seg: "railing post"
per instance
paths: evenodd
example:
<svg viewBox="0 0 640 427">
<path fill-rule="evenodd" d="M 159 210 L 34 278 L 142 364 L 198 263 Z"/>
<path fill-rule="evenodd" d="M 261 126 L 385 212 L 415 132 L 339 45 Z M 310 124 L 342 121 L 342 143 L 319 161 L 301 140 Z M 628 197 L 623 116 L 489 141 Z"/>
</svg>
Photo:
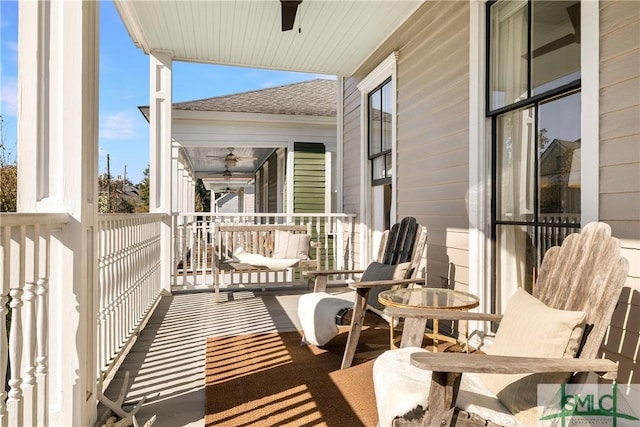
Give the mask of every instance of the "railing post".
<svg viewBox="0 0 640 427">
<path fill-rule="evenodd" d="M 56 425 L 91 425 L 97 421 L 96 400 L 96 338 L 97 228 L 97 203 L 99 48 L 99 5 L 95 2 L 22 2 L 19 7 L 18 74 L 18 213 L 47 212 L 69 213 L 71 218 L 51 247 L 52 255 L 50 285 L 51 299 L 60 303 L 50 306 L 49 313 L 50 372 L 48 392 L 49 404 L 49 423 Z M 22 386 L 16 378 L 10 392 L 8 404 L 17 405 Z M 22 299 L 22 290 L 12 288 L 11 294 Z M 17 310 L 23 301 L 17 300 L 11 304 Z M 11 359 L 12 374 L 17 368 Z M 24 298 L 32 298 L 32 288 Z"/>
</svg>

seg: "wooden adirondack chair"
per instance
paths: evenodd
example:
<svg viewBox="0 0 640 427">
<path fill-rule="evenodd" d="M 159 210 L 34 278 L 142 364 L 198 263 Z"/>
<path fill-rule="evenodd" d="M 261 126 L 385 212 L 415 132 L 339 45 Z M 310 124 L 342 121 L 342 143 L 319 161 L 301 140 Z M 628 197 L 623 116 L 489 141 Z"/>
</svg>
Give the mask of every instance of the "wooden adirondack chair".
<svg viewBox="0 0 640 427">
<path fill-rule="evenodd" d="M 327 277 L 331 275 L 353 273 L 364 273 L 366 270 L 316 270 L 308 272 L 309 276 L 315 278 L 314 294 L 311 298 L 326 304 L 328 310 L 327 315 L 333 320 L 336 314 L 335 309 L 341 305 L 352 309 L 350 330 L 341 366 L 342 369 L 351 366 L 364 321 L 370 292 L 395 286 L 406 286 L 417 283 L 424 283 L 424 278 L 417 278 L 418 268 L 425 249 L 427 234 L 426 228 L 419 225 L 414 218 L 408 217 L 385 232 L 381 241 L 377 260 L 379 264 L 394 265 L 408 263 L 405 277 L 401 279 L 356 281 L 349 286 L 356 289 L 355 300 L 352 305 L 349 301 L 340 300 L 332 295 L 325 292 L 327 281 Z M 301 297 L 298 307 L 304 307 L 303 311 L 308 311 L 308 305 L 304 299 L 313 294 L 308 294 Z M 321 305 L 315 305 L 313 316 L 319 316 L 318 309 Z M 299 317 L 309 316 L 299 311 Z"/>
<path fill-rule="evenodd" d="M 580 232 L 568 236 L 560 247 L 553 247 L 545 254 L 532 295 L 549 307 L 561 310 L 586 312 L 587 334 L 584 338 L 577 358 L 532 358 L 525 354 L 519 355 L 516 347 L 511 356 L 418 352 L 410 355 L 412 365 L 432 372 L 427 409 L 417 420 L 414 412 L 411 420 L 400 418 L 394 419 L 394 425 L 417 425 L 432 426 L 455 425 L 460 426 L 495 425 L 473 413 L 468 413 L 456 407 L 462 373 L 502 374 L 571 373 L 569 383 L 583 383 L 588 372 L 595 372 L 607 379 L 616 379 L 617 365 L 612 361 L 598 358 L 598 352 L 628 273 L 628 261 L 620 255 L 620 242 L 611 236 L 611 228 L 605 223 L 590 223 Z M 424 319 L 435 318 L 450 320 L 460 320 L 499 321 L 500 315 L 464 312 L 430 311 L 413 311 L 405 309 L 388 308 L 385 312 L 389 315 Z M 418 339 L 424 331 L 415 331 L 406 331 L 401 346 L 419 346 Z"/>
</svg>

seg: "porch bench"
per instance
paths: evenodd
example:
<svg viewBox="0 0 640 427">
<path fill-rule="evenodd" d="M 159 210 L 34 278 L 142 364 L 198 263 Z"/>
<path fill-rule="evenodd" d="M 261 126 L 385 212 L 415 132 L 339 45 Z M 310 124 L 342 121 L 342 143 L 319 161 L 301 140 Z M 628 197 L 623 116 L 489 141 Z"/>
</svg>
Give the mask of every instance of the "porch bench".
<svg viewBox="0 0 640 427">
<path fill-rule="evenodd" d="M 257 284 L 264 290 L 267 284 L 288 284 L 294 282 L 285 280 L 287 270 L 296 269 L 302 271 L 319 270 L 321 263 L 321 243 L 311 240 L 312 232 L 311 224 L 294 225 L 290 224 L 260 224 L 250 225 L 228 224 L 214 224 L 213 231 L 212 271 L 216 300 L 219 300 L 220 287 L 225 275 L 244 275 L 248 283 Z M 275 270 L 264 265 L 256 265 L 236 259 L 238 252 L 267 257 L 276 263 L 297 257 L 297 262 L 293 265 L 280 270 Z M 288 243 L 299 243 L 304 244 L 305 248 L 296 248 L 288 247 Z M 305 239 L 296 236 L 309 235 L 308 244 Z M 276 277 L 275 281 L 269 278 L 265 281 L 263 277 Z"/>
</svg>

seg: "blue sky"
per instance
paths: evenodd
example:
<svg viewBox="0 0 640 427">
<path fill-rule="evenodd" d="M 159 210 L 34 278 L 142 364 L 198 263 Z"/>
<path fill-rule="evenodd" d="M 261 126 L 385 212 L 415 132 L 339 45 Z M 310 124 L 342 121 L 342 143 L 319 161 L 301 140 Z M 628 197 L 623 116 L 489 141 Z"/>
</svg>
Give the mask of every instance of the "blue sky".
<svg viewBox="0 0 640 427">
<path fill-rule="evenodd" d="M 140 182 L 149 161 L 149 133 L 148 124 L 139 111 L 137 106 L 149 104 L 149 61 L 142 51 L 134 46 L 126 31 L 112 2 L 103 0 L 100 4 L 100 104 L 99 143 L 100 147 L 99 172 L 105 173 L 107 153 L 110 158 L 112 176 L 123 175 L 126 164 L 128 178 L 134 183 Z M 173 99 L 177 102 L 223 95 L 293 83 L 320 77 L 309 74 L 178 62 L 174 62 L 173 73 Z M 14 158 L 16 154 L 17 70 L 17 1 L 0 1 L 0 113 L 4 118 L 5 143 Z"/>
</svg>

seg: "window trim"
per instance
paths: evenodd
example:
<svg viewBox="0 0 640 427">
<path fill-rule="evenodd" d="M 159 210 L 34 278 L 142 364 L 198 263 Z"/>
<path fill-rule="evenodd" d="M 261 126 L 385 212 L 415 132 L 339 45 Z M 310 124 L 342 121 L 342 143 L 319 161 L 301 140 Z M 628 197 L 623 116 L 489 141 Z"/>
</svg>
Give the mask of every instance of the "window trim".
<svg viewBox="0 0 640 427">
<path fill-rule="evenodd" d="M 395 51 L 389 55 L 357 85 L 360 95 L 360 160 L 361 164 L 360 179 L 360 186 L 361 190 L 360 205 L 361 218 L 360 231 L 361 238 L 360 265 L 366 265 L 370 252 L 369 229 L 372 222 L 372 213 L 370 209 L 371 196 L 369 189 L 372 183 L 371 163 L 368 159 L 368 94 L 390 78 L 392 85 L 391 97 L 392 115 L 392 164 L 397 166 L 397 156 L 396 152 L 397 140 L 397 62 L 399 53 Z M 391 223 L 395 223 L 397 214 L 396 201 L 396 180 L 397 173 L 393 173 L 391 177 L 392 190 L 390 219 Z"/>
<path fill-rule="evenodd" d="M 579 87 L 582 94 L 581 111 L 581 223 L 582 227 L 590 222 L 599 220 L 599 138 L 600 134 L 599 123 L 600 110 L 599 105 L 600 96 L 599 91 L 600 86 L 599 75 L 600 58 L 599 51 L 600 32 L 599 17 L 599 2 L 581 0 L 581 27 L 590 29 L 581 33 L 581 78 L 564 86 L 556 88 L 544 93 L 538 94 L 512 105 L 491 111 L 489 104 L 489 98 L 485 98 L 484 106 L 484 115 L 477 119 L 483 122 L 509 110 L 521 108 L 527 104 L 532 104 L 534 100 L 538 102 L 543 99 L 551 98 L 559 93 L 568 91 Z M 499 0 L 490 0 L 485 3 L 478 14 L 484 25 L 484 39 L 485 59 L 484 75 L 485 90 L 482 96 L 486 97 L 490 90 L 490 62 L 491 58 L 489 33 L 491 16 L 488 12 L 492 4 Z M 488 144 L 491 149 L 493 137 Z M 490 133 L 494 131 L 489 123 Z M 493 218 L 493 211 L 490 218 L 490 222 Z"/>
</svg>

